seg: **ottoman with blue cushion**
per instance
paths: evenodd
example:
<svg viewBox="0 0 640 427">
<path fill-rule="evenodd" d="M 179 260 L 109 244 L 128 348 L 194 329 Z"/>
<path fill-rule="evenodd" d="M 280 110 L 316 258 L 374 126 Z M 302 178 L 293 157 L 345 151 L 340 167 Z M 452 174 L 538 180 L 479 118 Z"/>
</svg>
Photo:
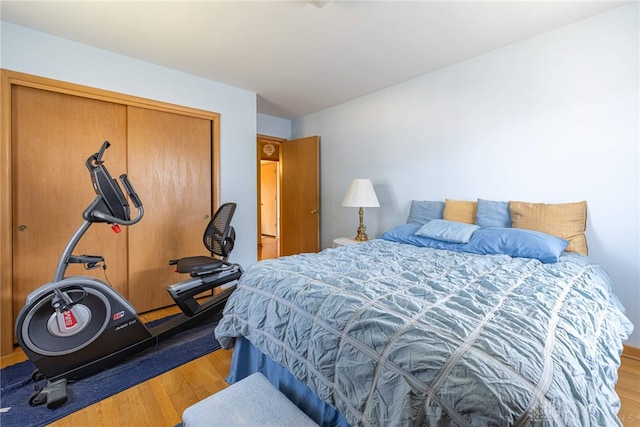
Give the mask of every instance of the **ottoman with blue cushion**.
<svg viewBox="0 0 640 427">
<path fill-rule="evenodd" d="M 189 407 L 183 412 L 182 420 L 185 427 L 244 426 L 276 427 L 287 426 L 318 426 L 313 421 L 290 401 L 278 390 L 261 373 L 255 373 L 217 393 Z"/>
</svg>

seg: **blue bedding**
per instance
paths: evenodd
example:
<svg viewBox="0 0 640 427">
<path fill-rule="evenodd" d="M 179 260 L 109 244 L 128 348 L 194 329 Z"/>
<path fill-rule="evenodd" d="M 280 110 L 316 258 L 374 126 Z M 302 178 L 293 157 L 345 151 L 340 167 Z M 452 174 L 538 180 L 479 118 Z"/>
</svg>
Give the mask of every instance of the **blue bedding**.
<svg viewBox="0 0 640 427">
<path fill-rule="evenodd" d="M 260 351 L 242 336 L 235 340 L 231 363 L 230 373 L 226 381 L 233 384 L 257 372 L 261 373 L 293 403 L 321 427 L 350 427 L 344 418 L 334 407 L 323 401 L 305 385 L 300 382 L 287 370 Z"/>
<path fill-rule="evenodd" d="M 366 243 L 259 262 L 246 270 L 225 308 L 224 316 L 216 329 L 216 337 L 226 349 L 233 346 L 235 337 L 245 337 L 259 350 L 284 367 L 323 400 L 338 409 L 351 425 L 458 425 L 465 426 L 546 425 L 571 426 L 621 425 L 618 419 L 619 400 L 614 390 L 622 347 L 632 328 L 613 293 L 607 273 L 585 255 L 561 254 L 557 263 L 545 264 L 536 259 L 515 258 L 505 255 L 482 255 L 421 247 L 378 239 Z"/>
</svg>

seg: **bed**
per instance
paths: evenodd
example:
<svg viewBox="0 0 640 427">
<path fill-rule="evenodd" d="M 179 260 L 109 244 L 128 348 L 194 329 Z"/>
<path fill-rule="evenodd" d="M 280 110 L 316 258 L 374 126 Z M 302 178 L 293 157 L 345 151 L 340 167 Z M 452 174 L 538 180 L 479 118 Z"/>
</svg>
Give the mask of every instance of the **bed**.
<svg viewBox="0 0 640 427">
<path fill-rule="evenodd" d="M 459 221 L 435 221 L 437 238 L 417 234 L 429 221 L 413 221 L 409 221 L 366 243 L 258 262 L 247 269 L 230 299 L 215 333 L 224 348 L 235 346 L 229 382 L 235 382 L 256 371 L 261 371 L 320 425 L 387 426 L 421 425 L 498 426 L 542 425 L 574 426 L 621 425 L 617 417 L 620 401 L 614 390 L 623 342 L 632 330 L 606 272 L 588 256 L 563 251 L 569 242 L 553 235 L 542 244 L 536 231 L 508 231 L 503 227 L 476 227 L 467 241 L 442 240 L 442 227 L 452 222 L 455 238 L 460 238 Z"/>
</svg>

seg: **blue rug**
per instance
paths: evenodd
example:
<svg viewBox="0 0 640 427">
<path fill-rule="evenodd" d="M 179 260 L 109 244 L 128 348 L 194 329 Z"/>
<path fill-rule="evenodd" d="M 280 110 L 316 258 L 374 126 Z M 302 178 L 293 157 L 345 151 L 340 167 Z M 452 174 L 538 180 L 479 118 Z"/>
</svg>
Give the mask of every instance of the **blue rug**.
<svg viewBox="0 0 640 427">
<path fill-rule="evenodd" d="M 56 409 L 48 409 L 45 405 L 31 407 L 28 402 L 35 384 L 30 377 L 36 367 L 31 361 L 24 361 L 0 370 L 1 383 L 0 402 L 0 426 L 11 427 L 43 426 L 108 397 L 218 349 L 220 345 L 215 338 L 213 331 L 220 317 L 213 320 L 194 327 L 168 339 L 127 359 L 119 364 L 91 376 L 69 384 L 67 389 L 68 401 Z M 167 319 L 161 319 L 147 325 L 152 326 Z M 47 382 L 43 380 L 39 385 L 44 386 Z"/>
</svg>

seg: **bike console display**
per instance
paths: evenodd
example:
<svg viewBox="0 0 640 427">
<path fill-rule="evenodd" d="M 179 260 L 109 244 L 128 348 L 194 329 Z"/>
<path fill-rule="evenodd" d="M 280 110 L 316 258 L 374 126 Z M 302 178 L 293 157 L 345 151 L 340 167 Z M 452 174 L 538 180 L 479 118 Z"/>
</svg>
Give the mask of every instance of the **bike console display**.
<svg viewBox="0 0 640 427">
<path fill-rule="evenodd" d="M 86 210 L 84 216 L 88 221 L 97 222 L 101 221 L 91 214 L 91 211 L 98 210 L 104 210 L 105 206 L 108 210 L 106 213 L 124 221 L 130 221 L 130 207 L 120 186 L 116 180 L 112 178 L 103 163 L 102 157 L 105 151 L 111 144 L 106 140 L 101 147 L 100 151 L 87 158 L 86 165 L 90 172 L 93 187 L 97 195 L 100 196 L 91 207 Z M 127 179 L 126 175 L 121 175 L 120 178 L 124 186 Z"/>
</svg>

